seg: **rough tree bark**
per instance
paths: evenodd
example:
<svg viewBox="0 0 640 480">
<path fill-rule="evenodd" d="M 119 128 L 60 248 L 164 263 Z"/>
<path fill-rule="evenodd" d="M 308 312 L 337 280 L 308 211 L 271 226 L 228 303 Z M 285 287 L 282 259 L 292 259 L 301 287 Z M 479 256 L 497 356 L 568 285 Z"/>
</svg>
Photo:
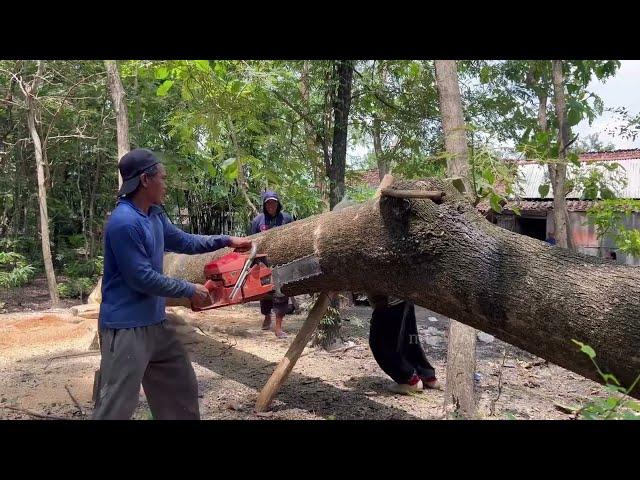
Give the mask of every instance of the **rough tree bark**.
<svg viewBox="0 0 640 480">
<path fill-rule="evenodd" d="M 468 199 L 472 196 L 473 191 L 469 178 L 469 167 L 467 137 L 458 80 L 456 62 L 452 60 L 435 60 L 435 70 L 446 150 L 449 155 L 447 162 L 447 176 L 461 178 Z M 447 410 L 453 410 L 464 417 L 469 418 L 475 414 L 476 404 L 474 377 L 476 362 L 476 330 L 456 321 L 452 318 L 450 322 L 448 344 L 444 405 Z"/>
<path fill-rule="evenodd" d="M 374 115 L 372 125 L 372 134 L 374 147 L 374 151 L 376 158 L 379 176 L 380 180 L 388 173 L 388 167 L 386 163 L 384 153 L 382 148 L 382 144 L 381 121 L 377 115 Z"/>
<path fill-rule="evenodd" d="M 353 73 L 353 61 L 347 60 L 339 60 L 334 62 L 333 69 L 333 74 L 330 79 L 331 103 L 333 114 L 333 130 L 331 154 L 331 160 L 328 162 L 327 151 L 328 141 L 325 134 L 324 144 L 325 152 L 326 173 L 329 178 L 329 194 L 330 208 L 332 209 L 343 199 L 345 192 L 345 178 L 348 123 L 351 101 L 351 93 Z M 314 343 L 320 343 L 325 349 L 329 349 L 340 339 L 341 319 L 339 316 L 330 322 L 321 322 Z M 331 307 L 340 311 L 340 296 L 335 296 L 331 301 Z"/>
<path fill-rule="evenodd" d="M 336 62 L 335 79 L 337 83 L 337 91 L 333 101 L 334 123 L 333 143 L 331 153 L 331 164 L 327 171 L 330 181 L 330 208 L 332 208 L 342 200 L 345 190 L 345 176 L 347 143 L 348 123 L 349 114 L 351 103 L 351 92 L 353 72 L 353 62 L 348 60 L 341 60 Z"/>
<path fill-rule="evenodd" d="M 569 130 L 566 117 L 566 105 L 564 87 L 563 60 L 552 60 L 552 76 L 554 92 L 554 102 L 559 131 L 558 135 L 559 153 L 558 163 L 549 164 L 549 169 L 553 192 L 553 214 L 555 234 L 557 245 L 564 248 L 571 248 L 571 241 L 568 228 L 568 213 L 565 194 L 566 170 L 566 147 L 569 142 Z"/>
<path fill-rule="evenodd" d="M 42 82 L 42 76 L 44 72 L 44 61 L 37 61 L 37 71 L 32 82 L 28 83 L 21 82 L 21 87 L 24 94 L 27 105 L 27 118 L 28 128 L 34 144 L 34 148 L 37 172 L 38 190 L 38 200 L 40 215 L 40 220 L 41 240 L 43 259 L 49 292 L 53 308 L 57 307 L 60 301 L 58 293 L 50 246 L 49 229 L 49 223 L 47 199 L 47 194 L 45 182 L 45 175 L 44 160 L 40 136 L 36 127 L 36 119 L 39 107 L 37 103 L 36 97 Z"/>
<path fill-rule="evenodd" d="M 129 126 L 127 108 L 125 97 L 125 93 L 119 73 L 116 61 L 112 60 L 105 60 L 104 62 L 107 73 L 108 86 L 113 102 L 116 117 L 118 153 L 118 158 L 116 163 L 130 150 L 129 131 Z M 122 183 L 122 179 L 118 170 L 118 184 L 120 188 Z"/>
<path fill-rule="evenodd" d="M 417 182 L 397 182 L 392 189 L 445 190 L 444 202 L 438 205 L 427 199 L 398 199 L 386 196 L 352 207 L 311 217 L 253 236 L 261 253 L 266 253 L 274 266 L 311 254 L 318 255 L 323 274 L 285 287 L 284 294 L 293 295 L 323 291 L 369 291 L 403 298 L 474 327 L 588 378 L 601 381 L 590 360 L 575 347 L 572 338 L 590 345 L 597 351 L 597 361 L 604 371 L 612 372 L 626 386 L 630 386 L 640 370 L 640 269 L 569 251 L 501 228 L 488 222 L 447 182 L 435 178 Z M 226 251 L 200 255 L 165 254 L 164 270 L 167 275 L 195 282 L 203 282 L 203 266 L 213 258 L 223 255 Z M 167 304 L 189 305 L 184 299 Z M 640 389 L 631 394 L 640 398 Z"/>
</svg>

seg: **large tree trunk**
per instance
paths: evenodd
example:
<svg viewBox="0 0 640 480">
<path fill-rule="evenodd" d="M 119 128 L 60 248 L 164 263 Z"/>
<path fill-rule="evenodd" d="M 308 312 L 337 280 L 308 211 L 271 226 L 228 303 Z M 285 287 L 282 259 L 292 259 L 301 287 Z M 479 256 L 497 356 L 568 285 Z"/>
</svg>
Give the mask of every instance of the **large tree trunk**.
<svg viewBox="0 0 640 480">
<path fill-rule="evenodd" d="M 334 123 L 333 143 L 331 153 L 331 168 L 329 172 L 330 184 L 330 208 L 332 208 L 342 200 L 345 192 L 345 178 L 348 122 L 351 100 L 351 92 L 353 72 L 353 61 L 341 60 L 336 62 L 335 79 L 337 83 L 337 92 L 333 100 Z"/>
<path fill-rule="evenodd" d="M 503 229 L 487 221 L 449 184 L 436 178 L 419 182 L 397 182 L 393 189 L 443 189 L 447 193 L 441 205 L 422 199 L 401 200 L 386 196 L 360 205 L 303 219 L 253 236 L 259 246 L 258 253 L 266 253 L 274 266 L 311 254 L 318 255 L 323 274 L 285 287 L 284 294 L 295 295 L 320 291 L 368 291 L 400 297 L 474 327 L 588 378 L 601 380 L 590 360 L 575 347 L 572 338 L 588 344 L 596 350 L 598 363 L 604 371 L 612 372 L 626 386 L 630 386 L 640 370 L 640 269 L 550 246 L 544 242 Z M 208 261 L 227 252 L 223 250 L 211 254 L 193 255 L 165 254 L 166 275 L 194 282 L 203 282 L 203 267 Z M 184 299 L 167 303 L 189 305 Z M 640 398 L 640 389 L 631 394 Z"/>
<path fill-rule="evenodd" d="M 447 161 L 447 176 L 460 178 L 464 184 L 466 196 L 470 199 L 473 191 L 469 177 L 468 149 L 465 124 L 459 87 L 456 62 L 451 60 L 435 60 L 435 69 L 446 151 L 449 155 Z M 476 362 L 476 330 L 456 321 L 452 318 L 450 323 L 449 332 L 445 394 L 445 409 L 454 410 L 464 417 L 469 418 L 475 414 L 476 404 L 474 377 Z"/>
<path fill-rule="evenodd" d="M 559 150 L 559 162 L 554 164 L 549 164 L 549 171 L 554 195 L 553 202 L 553 213 L 556 242 L 558 246 L 565 248 L 571 248 L 571 241 L 568 229 L 568 212 L 565 195 L 566 169 L 566 153 L 565 149 L 569 141 L 569 131 L 566 116 L 566 105 L 564 89 L 563 60 L 552 60 L 552 75 L 554 91 L 554 101 L 559 130 L 558 136 Z"/>
<path fill-rule="evenodd" d="M 130 151 L 129 130 L 129 126 L 127 108 L 125 97 L 125 93 L 119 73 L 116 61 L 110 60 L 105 60 L 104 62 L 107 73 L 108 84 L 116 115 L 118 154 L 118 160 Z M 119 188 L 122 183 L 122 179 L 118 171 L 119 184 Z"/>
<path fill-rule="evenodd" d="M 41 240 L 43 259 L 49 292 L 53 308 L 59 306 L 59 298 L 57 287 L 50 246 L 47 195 L 45 181 L 44 164 L 41 139 L 36 127 L 36 119 L 38 106 L 35 98 L 42 82 L 42 75 L 44 71 L 44 61 L 38 61 L 38 69 L 32 82 L 23 86 L 28 109 L 27 116 L 28 128 L 34 144 L 35 155 L 37 171 L 38 191 L 38 199 L 40 215 Z"/>
<path fill-rule="evenodd" d="M 353 62 L 348 60 L 340 60 L 334 62 L 332 82 L 331 87 L 336 90 L 332 94 L 332 108 L 334 117 L 331 156 L 331 162 L 326 165 L 329 181 L 329 192 L 330 208 L 332 209 L 343 199 L 345 192 L 346 157 L 349 113 L 351 104 L 351 94 L 353 71 Z M 341 319 L 338 313 L 331 318 L 325 317 L 319 326 L 314 344 L 321 344 L 325 349 L 329 349 L 340 339 Z M 340 311 L 340 296 L 335 296 L 330 302 L 333 309 Z M 327 143 L 325 138 L 325 153 Z"/>
</svg>

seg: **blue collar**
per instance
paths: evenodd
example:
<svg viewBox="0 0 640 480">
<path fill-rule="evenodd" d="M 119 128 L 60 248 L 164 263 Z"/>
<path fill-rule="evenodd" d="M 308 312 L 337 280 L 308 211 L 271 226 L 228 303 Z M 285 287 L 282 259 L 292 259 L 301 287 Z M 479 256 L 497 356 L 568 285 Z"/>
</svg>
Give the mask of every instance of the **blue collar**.
<svg viewBox="0 0 640 480">
<path fill-rule="evenodd" d="M 135 211 L 141 215 L 145 217 L 149 217 L 163 213 L 163 209 L 160 205 L 152 204 L 149 210 L 149 215 L 148 215 L 137 207 L 134 202 L 127 198 L 123 197 L 118 199 L 117 204 L 118 205 L 122 203 L 128 205 Z"/>
</svg>

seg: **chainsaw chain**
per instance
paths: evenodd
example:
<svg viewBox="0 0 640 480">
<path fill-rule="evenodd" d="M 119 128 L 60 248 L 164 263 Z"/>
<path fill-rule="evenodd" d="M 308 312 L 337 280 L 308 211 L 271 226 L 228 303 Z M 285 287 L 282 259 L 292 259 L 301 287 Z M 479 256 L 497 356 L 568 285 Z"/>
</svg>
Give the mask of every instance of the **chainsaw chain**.
<svg viewBox="0 0 640 480">
<path fill-rule="evenodd" d="M 285 267 L 287 266 L 308 258 L 317 257 L 317 254 L 310 254 L 305 256 L 298 258 L 290 262 L 283 264 L 276 265 L 271 269 L 276 269 L 281 267 Z M 308 275 L 286 283 L 286 284 L 290 284 L 300 282 L 310 278 L 317 277 L 321 273 L 316 273 L 314 274 Z M 319 257 L 318 262 L 319 264 Z"/>
</svg>

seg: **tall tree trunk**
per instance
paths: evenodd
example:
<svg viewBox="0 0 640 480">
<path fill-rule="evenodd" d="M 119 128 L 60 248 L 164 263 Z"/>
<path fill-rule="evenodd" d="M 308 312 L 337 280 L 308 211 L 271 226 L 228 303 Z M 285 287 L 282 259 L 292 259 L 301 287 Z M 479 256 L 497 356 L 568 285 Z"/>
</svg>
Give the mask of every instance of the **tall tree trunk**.
<svg viewBox="0 0 640 480">
<path fill-rule="evenodd" d="M 76 179 L 76 185 L 78 190 L 80 206 L 81 221 L 82 227 L 82 232 L 84 241 L 85 259 L 88 259 L 90 247 L 89 243 L 89 239 L 87 233 L 87 219 L 84 206 L 84 202 L 82 189 L 80 185 L 80 168 L 78 168 Z M 78 158 L 79 160 L 81 157 L 81 152 L 79 147 Z"/>
<path fill-rule="evenodd" d="M 102 165 L 101 160 L 101 153 L 100 148 L 102 136 L 102 128 L 96 141 L 96 157 L 93 170 L 94 173 L 91 185 L 88 211 L 90 235 L 90 256 L 93 257 L 95 253 L 96 236 L 94 219 L 95 213 L 95 204 L 101 177 L 101 169 Z M 104 126 L 105 115 L 106 97 L 102 104 L 101 117 L 101 126 Z"/>
<path fill-rule="evenodd" d="M 382 146 L 382 122 L 378 114 L 376 112 L 373 116 L 373 126 L 372 132 L 374 147 L 374 151 L 378 168 L 379 178 L 381 181 L 388 172 L 389 174 L 389 163 Z M 385 65 L 383 61 L 381 61 L 377 72 L 378 76 L 378 80 L 383 87 L 386 84 L 387 78 Z"/>
<path fill-rule="evenodd" d="M 30 84 L 23 84 L 23 89 L 28 108 L 27 115 L 28 128 L 34 144 L 34 150 L 36 162 L 38 187 L 38 199 L 40 215 L 41 236 L 41 240 L 43 259 L 52 306 L 56 308 L 59 304 L 59 298 L 57 287 L 50 246 L 49 229 L 49 223 L 47 199 L 47 193 L 45 183 L 45 173 L 42 146 L 39 134 L 36 127 L 36 121 L 38 106 L 36 99 L 42 81 L 42 77 L 44 70 L 44 61 L 37 61 L 38 67 L 33 80 Z"/>
<path fill-rule="evenodd" d="M 351 93 L 353 73 L 353 61 L 345 60 L 334 61 L 333 75 L 331 82 L 332 93 L 333 127 L 333 135 L 331 153 L 331 161 L 328 167 L 330 208 L 332 209 L 343 199 L 345 191 L 346 154 L 347 146 L 349 113 L 351 104 Z M 330 302 L 332 308 L 339 313 L 326 317 L 319 325 L 318 331 L 314 343 L 318 343 L 328 350 L 340 338 L 341 320 L 339 312 L 340 308 L 340 298 L 337 294 Z"/>
<path fill-rule="evenodd" d="M 372 134 L 374 147 L 374 151 L 376 158 L 378 169 L 379 179 L 381 180 L 388 172 L 388 166 L 385 159 L 384 154 L 382 147 L 381 128 L 381 121 L 376 114 L 373 118 L 373 129 Z"/>
<path fill-rule="evenodd" d="M 353 71 L 353 62 L 348 60 L 340 60 L 336 61 L 335 74 L 335 81 L 337 84 L 337 91 L 333 101 L 334 123 L 333 143 L 331 154 L 331 169 L 329 173 L 330 183 L 330 209 L 342 200 L 345 192 L 345 178 L 348 123 L 351 100 L 351 94 Z"/>
<path fill-rule="evenodd" d="M 369 291 L 404 298 L 440 314 L 452 317 L 588 378 L 602 381 L 589 358 L 578 351 L 572 339 L 589 344 L 597 353 L 596 360 L 604 371 L 613 373 L 624 386 L 630 386 L 640 371 L 640 269 L 548 245 L 544 242 L 506 230 L 488 222 L 447 182 L 436 178 L 420 181 L 396 181 L 391 189 L 445 190 L 446 195 L 441 205 L 425 199 L 402 199 L 386 196 L 338 211 L 309 217 L 252 237 L 274 267 L 311 254 L 317 255 L 323 274 L 285 286 L 282 293 L 293 295 L 323 291 Z M 167 275 L 193 282 L 202 282 L 204 264 L 230 251 L 225 249 L 211 254 L 193 255 L 165 254 L 164 270 Z M 167 303 L 188 305 L 187 299 Z M 635 389 L 631 395 L 640 397 L 640 389 Z"/>
<path fill-rule="evenodd" d="M 447 162 L 447 176 L 461 178 L 465 188 L 466 196 L 470 198 L 473 191 L 469 178 L 468 146 L 457 72 L 456 62 L 451 60 L 435 60 L 436 77 L 446 150 L 449 155 Z M 456 412 L 467 418 L 471 417 L 475 414 L 476 404 L 474 377 L 476 361 L 475 355 L 476 347 L 476 333 L 475 329 L 451 319 L 449 331 L 445 393 L 445 409 L 450 410 L 452 406 Z"/>
<path fill-rule="evenodd" d="M 104 62 L 107 73 L 108 84 L 116 116 L 118 154 L 117 163 L 130 149 L 129 131 L 128 112 L 125 97 L 125 92 L 121 80 L 116 61 L 112 60 L 105 60 Z M 118 170 L 118 186 L 120 187 L 122 183 L 122 179 Z"/>
<path fill-rule="evenodd" d="M 559 153 L 558 163 L 549 165 L 550 176 L 554 195 L 553 204 L 553 212 L 555 235 L 557 246 L 565 248 L 571 248 L 571 241 L 569 231 L 565 186 L 566 178 L 566 153 L 565 149 L 569 141 L 569 130 L 566 118 L 566 105 L 564 87 L 563 60 L 552 60 L 552 75 L 554 91 L 554 102 L 559 131 L 558 135 Z"/>
</svg>

